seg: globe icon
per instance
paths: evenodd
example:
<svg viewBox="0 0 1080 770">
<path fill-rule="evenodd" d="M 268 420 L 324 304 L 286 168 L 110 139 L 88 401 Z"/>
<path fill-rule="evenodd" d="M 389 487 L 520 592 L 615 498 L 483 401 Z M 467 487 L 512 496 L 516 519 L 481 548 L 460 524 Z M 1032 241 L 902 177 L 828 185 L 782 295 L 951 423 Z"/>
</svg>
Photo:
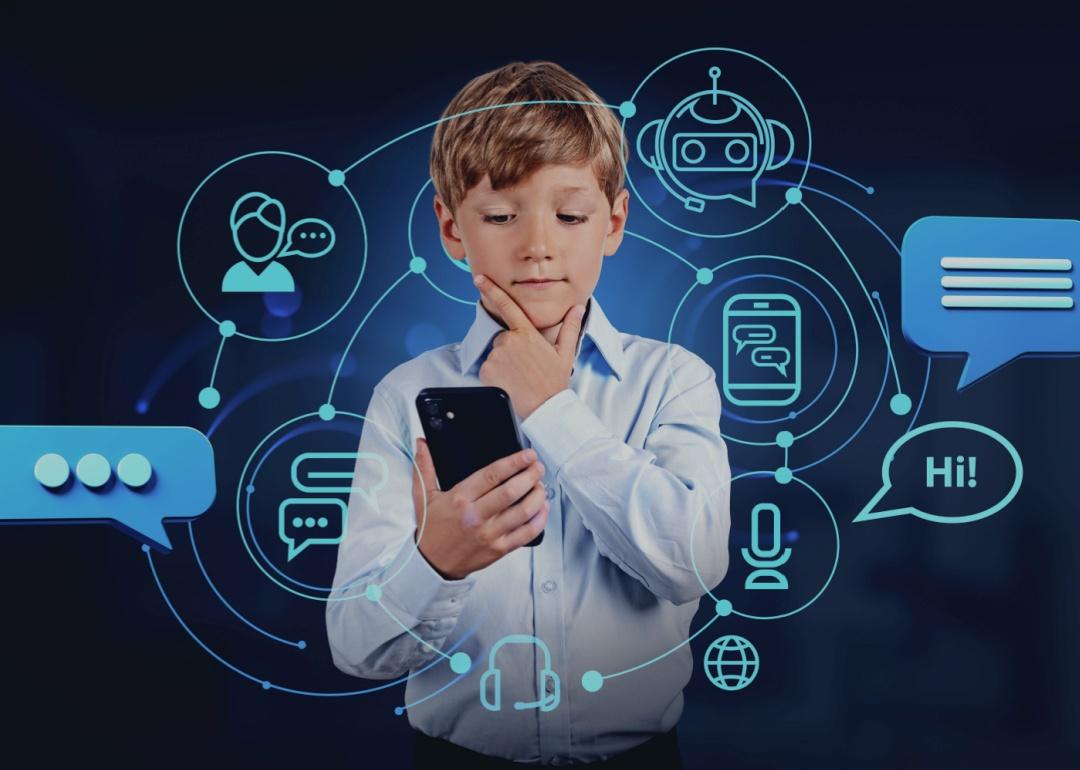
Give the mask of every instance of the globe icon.
<svg viewBox="0 0 1080 770">
<path fill-rule="evenodd" d="M 753 681 L 758 672 L 759 660 L 756 648 L 746 639 L 737 635 L 727 635 L 714 640 L 708 647 L 704 655 L 704 668 L 709 681 L 721 690 L 736 691 L 745 688 Z"/>
</svg>

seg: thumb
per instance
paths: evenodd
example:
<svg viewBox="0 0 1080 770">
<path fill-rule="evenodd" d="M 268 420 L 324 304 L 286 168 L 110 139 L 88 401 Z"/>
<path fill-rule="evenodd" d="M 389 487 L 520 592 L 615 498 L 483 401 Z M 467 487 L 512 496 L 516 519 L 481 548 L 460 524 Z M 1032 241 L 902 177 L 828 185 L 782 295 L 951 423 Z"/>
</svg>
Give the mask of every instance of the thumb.
<svg viewBox="0 0 1080 770">
<path fill-rule="evenodd" d="M 574 305 L 567 313 L 560 328 L 555 345 L 556 349 L 565 361 L 572 362 L 575 356 L 577 344 L 585 309 L 584 305 Z"/>
</svg>

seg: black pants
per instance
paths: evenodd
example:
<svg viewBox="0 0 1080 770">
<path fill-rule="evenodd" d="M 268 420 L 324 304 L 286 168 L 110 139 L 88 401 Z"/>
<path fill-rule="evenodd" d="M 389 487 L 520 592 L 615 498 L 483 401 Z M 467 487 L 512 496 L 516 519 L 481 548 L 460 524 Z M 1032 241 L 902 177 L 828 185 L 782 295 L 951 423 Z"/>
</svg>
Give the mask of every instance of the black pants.
<svg viewBox="0 0 1080 770">
<path fill-rule="evenodd" d="M 481 754 L 441 739 L 433 738 L 415 730 L 414 770 L 446 770 L 451 767 L 466 767 L 472 770 L 504 770 L 511 768 L 517 770 L 536 766 Z M 657 735 L 636 747 L 605 761 L 588 763 L 587 767 L 608 768 L 615 770 L 658 770 L 681 770 L 682 764 L 676 737 L 676 729 L 672 728 L 669 732 Z"/>
</svg>

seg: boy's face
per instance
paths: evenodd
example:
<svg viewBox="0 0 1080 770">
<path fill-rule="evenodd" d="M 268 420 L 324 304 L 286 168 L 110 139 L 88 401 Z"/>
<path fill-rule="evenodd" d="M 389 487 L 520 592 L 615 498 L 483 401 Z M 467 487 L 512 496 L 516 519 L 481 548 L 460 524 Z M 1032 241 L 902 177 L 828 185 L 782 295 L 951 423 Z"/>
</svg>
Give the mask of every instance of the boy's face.
<svg viewBox="0 0 1080 770">
<path fill-rule="evenodd" d="M 554 342 L 564 316 L 575 304 L 585 304 L 597 284 L 604 256 L 613 255 L 622 241 L 627 211 L 629 192 L 624 188 L 610 206 L 590 165 L 545 165 L 509 189 L 493 190 L 487 175 L 467 193 L 453 213 L 437 195 L 434 203 L 444 247 L 454 259 L 468 258 L 473 274 L 484 274 L 509 294 L 550 342 Z M 485 304 L 488 311 L 497 318 L 499 314 Z"/>
</svg>

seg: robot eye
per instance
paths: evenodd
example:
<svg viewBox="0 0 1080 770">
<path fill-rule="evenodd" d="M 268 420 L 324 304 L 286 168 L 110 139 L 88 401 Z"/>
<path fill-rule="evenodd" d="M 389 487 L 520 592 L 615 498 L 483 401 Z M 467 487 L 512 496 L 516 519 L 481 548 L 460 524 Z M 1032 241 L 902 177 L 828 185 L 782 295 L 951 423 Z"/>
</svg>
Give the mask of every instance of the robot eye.
<svg viewBox="0 0 1080 770">
<path fill-rule="evenodd" d="M 725 155 L 728 161 L 737 166 L 742 164 L 749 158 L 751 151 L 745 139 L 733 139 L 726 144 L 725 151 Z"/>
<path fill-rule="evenodd" d="M 680 149 L 682 157 L 685 163 L 692 165 L 700 163 L 704 158 L 706 154 L 706 149 L 703 143 L 697 139 L 691 139 L 683 142 Z"/>
</svg>

